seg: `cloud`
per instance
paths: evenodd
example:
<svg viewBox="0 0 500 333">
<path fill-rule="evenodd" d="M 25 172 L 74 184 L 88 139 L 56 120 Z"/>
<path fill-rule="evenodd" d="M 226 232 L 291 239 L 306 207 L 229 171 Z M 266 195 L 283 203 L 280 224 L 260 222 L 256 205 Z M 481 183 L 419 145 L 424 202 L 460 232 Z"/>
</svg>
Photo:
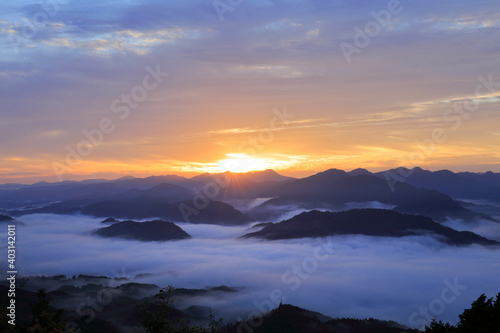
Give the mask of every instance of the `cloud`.
<svg viewBox="0 0 500 333">
<path fill-rule="evenodd" d="M 268 125 L 270 109 L 287 105 L 301 123 L 296 123 L 287 130 L 277 132 L 275 141 L 265 149 L 270 153 L 325 156 L 352 155 L 346 162 L 350 168 L 370 166 L 372 157 L 356 147 L 371 145 L 388 149 L 393 152 L 377 166 L 393 167 L 400 160 L 395 151 L 409 149 L 409 144 L 427 135 L 428 126 L 443 127 L 442 114 L 450 106 L 440 102 L 473 96 L 478 76 L 496 73 L 494 65 L 498 51 L 498 16 L 491 1 L 437 3 L 429 1 L 403 2 L 404 10 L 354 58 L 352 66 L 347 63 L 339 47 L 340 42 L 353 43 L 356 26 L 361 28 L 374 19 L 370 13 L 387 9 L 387 1 L 251 1 L 241 3 L 221 22 L 211 2 L 198 0 L 161 2 L 156 0 L 119 2 L 108 0 L 98 4 L 73 1 L 61 5 L 32 37 L 26 39 L 14 51 L 12 38 L 22 36 L 23 31 L 43 8 L 26 1 L 4 4 L 0 42 L 0 97 L 3 103 L 0 118 L 1 154 L 45 159 L 43 176 L 51 173 L 50 162 L 64 160 L 66 145 L 79 143 L 83 129 L 95 127 L 103 117 L 113 116 L 110 106 L 115 99 L 127 93 L 142 80 L 146 66 L 160 66 L 171 73 L 169 80 L 149 95 L 128 121 L 119 124 L 119 128 L 106 142 L 130 142 L 130 138 L 154 137 L 158 145 L 128 145 L 102 146 L 86 159 L 104 163 L 113 160 L 133 162 L 128 151 L 134 151 L 140 161 L 154 155 L 170 160 L 191 161 L 194 154 L 200 163 L 210 162 L 238 147 L 242 137 Z M 463 122 L 460 135 L 453 136 L 453 144 L 466 147 L 458 161 L 447 159 L 442 164 L 492 164 L 485 156 L 467 152 L 488 142 L 494 152 L 499 146 L 483 133 L 496 131 L 492 120 L 499 100 L 491 97 L 487 102 L 480 103 L 480 110 Z M 65 131 L 58 141 L 50 137 L 38 139 L 39 135 L 55 130 Z M 26 173 L 36 165 L 18 163 L 15 168 Z M 198 133 L 241 135 L 223 135 L 196 136 Z M 396 136 L 389 134 L 396 131 L 404 134 Z M 310 168 L 321 169 L 317 164 Z"/>
<path fill-rule="evenodd" d="M 443 224 L 454 229 L 461 231 L 470 231 L 480 235 L 486 238 L 495 240 L 500 241 L 500 223 L 484 220 L 480 220 L 473 223 L 458 219 L 449 219 Z"/>
<path fill-rule="evenodd" d="M 448 247 L 428 237 L 384 238 L 361 236 L 347 236 L 270 242 L 234 239 L 248 231 L 248 226 L 234 227 L 180 224 L 193 238 L 189 240 L 148 243 L 100 238 L 89 235 L 90 231 L 101 226 L 98 219 L 82 216 L 32 215 L 20 217 L 28 226 L 18 227 L 17 236 L 19 270 L 22 275 L 89 274 L 115 277 L 115 272 L 124 272 L 125 276 L 132 278 L 140 274 L 135 280 L 144 283 L 154 283 L 160 286 L 171 284 L 176 287 L 201 288 L 223 284 L 243 288 L 238 292 L 210 302 L 217 314 L 232 320 L 239 316 L 245 318 L 252 312 L 269 307 L 272 291 L 282 291 L 282 301 L 336 317 L 375 317 L 410 325 L 410 316 L 440 296 L 446 280 L 453 282 L 456 277 L 459 284 L 467 287 L 437 318 L 456 323 L 459 314 L 483 292 L 491 297 L 499 292 L 497 278 L 500 273 L 497 250 L 477 246 L 461 247 Z M 206 305 L 206 299 L 198 299 L 199 305 Z"/>
</svg>

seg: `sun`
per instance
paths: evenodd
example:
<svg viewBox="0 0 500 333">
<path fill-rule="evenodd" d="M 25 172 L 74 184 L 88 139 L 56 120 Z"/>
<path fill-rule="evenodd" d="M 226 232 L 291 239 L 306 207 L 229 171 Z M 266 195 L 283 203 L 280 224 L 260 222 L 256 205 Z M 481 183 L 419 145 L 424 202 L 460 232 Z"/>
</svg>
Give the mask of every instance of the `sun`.
<svg viewBox="0 0 500 333">
<path fill-rule="evenodd" d="M 243 173 L 255 171 L 261 171 L 273 168 L 273 163 L 267 159 L 257 158 L 252 157 L 246 154 L 237 154 L 234 153 L 225 155 L 231 158 L 220 160 L 218 162 L 219 170 L 222 172 Z"/>
</svg>

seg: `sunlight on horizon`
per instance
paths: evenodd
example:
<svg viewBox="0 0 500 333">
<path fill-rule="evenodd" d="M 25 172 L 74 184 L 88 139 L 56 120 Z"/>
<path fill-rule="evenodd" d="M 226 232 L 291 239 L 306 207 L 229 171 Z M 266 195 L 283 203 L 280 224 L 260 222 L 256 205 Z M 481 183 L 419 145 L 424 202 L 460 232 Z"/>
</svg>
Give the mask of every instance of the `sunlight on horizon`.
<svg viewBox="0 0 500 333">
<path fill-rule="evenodd" d="M 231 158 L 223 159 L 218 161 L 218 165 L 214 168 L 207 167 L 207 172 L 222 172 L 243 173 L 257 171 L 261 171 L 269 169 L 275 169 L 280 170 L 289 167 L 289 162 L 270 159 L 252 157 L 246 154 L 229 153 L 225 155 Z"/>
</svg>

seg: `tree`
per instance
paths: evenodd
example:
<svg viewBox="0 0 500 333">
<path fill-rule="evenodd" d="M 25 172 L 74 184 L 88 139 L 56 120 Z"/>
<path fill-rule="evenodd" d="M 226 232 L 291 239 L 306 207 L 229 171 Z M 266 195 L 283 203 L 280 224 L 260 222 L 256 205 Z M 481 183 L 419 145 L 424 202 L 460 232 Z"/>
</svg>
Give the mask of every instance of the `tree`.
<svg viewBox="0 0 500 333">
<path fill-rule="evenodd" d="M 46 299 L 46 294 L 44 289 L 40 289 L 37 295 L 38 299 L 38 303 L 34 304 L 30 304 L 31 309 L 33 318 L 30 326 L 26 330 L 27 332 L 34 333 L 62 333 L 66 332 L 66 322 L 61 319 L 62 315 L 64 311 L 61 308 L 54 313 L 49 306 L 49 303 Z"/>
<path fill-rule="evenodd" d="M 494 302 L 492 297 L 489 299 L 483 294 L 475 301 L 472 304 L 470 309 L 466 309 L 460 316 L 459 314 L 460 321 L 457 326 L 459 332 L 476 333 L 483 333 L 498 332 L 500 325 L 500 292 Z"/>
<path fill-rule="evenodd" d="M 426 328 L 425 332 L 428 333 L 456 333 L 457 331 L 456 327 L 451 325 L 448 323 L 443 323 L 441 320 L 437 321 L 434 317 L 431 322 L 430 326 L 426 326 Z"/>
<path fill-rule="evenodd" d="M 496 297 L 495 302 L 492 297 L 489 299 L 483 294 L 475 301 L 471 305 L 471 309 L 466 309 L 459 316 L 460 322 L 455 326 L 451 325 L 448 323 L 445 324 L 441 321 L 436 321 L 434 318 L 430 325 L 426 327 L 425 333 L 498 333 L 500 326 L 500 292 Z"/>
<path fill-rule="evenodd" d="M 210 313 L 208 325 L 190 326 L 189 321 L 182 319 L 179 315 L 175 315 L 175 310 L 172 306 L 173 301 L 172 297 L 172 293 L 174 289 L 171 285 L 161 289 L 155 296 L 155 301 L 152 307 L 147 304 L 142 304 L 143 317 L 139 323 L 145 328 L 147 333 L 219 333 L 222 325 L 222 319 L 216 320 L 212 313 Z"/>
</svg>

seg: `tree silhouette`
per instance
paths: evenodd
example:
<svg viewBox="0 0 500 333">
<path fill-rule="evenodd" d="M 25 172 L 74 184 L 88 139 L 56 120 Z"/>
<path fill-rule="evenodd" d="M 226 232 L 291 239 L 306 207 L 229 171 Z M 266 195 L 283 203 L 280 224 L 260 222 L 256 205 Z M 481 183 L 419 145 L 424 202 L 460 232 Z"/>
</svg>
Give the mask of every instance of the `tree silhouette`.
<svg viewBox="0 0 500 333">
<path fill-rule="evenodd" d="M 27 332 L 32 333 L 54 333 L 75 332 L 73 329 L 66 330 L 66 322 L 61 319 L 63 313 L 63 309 L 56 310 L 55 314 L 49 306 L 49 303 L 46 299 L 46 294 L 44 289 L 40 289 L 37 295 L 38 299 L 38 303 L 34 304 L 30 304 L 31 309 L 33 318 L 30 326 L 26 330 Z"/>
<path fill-rule="evenodd" d="M 488 299 L 484 293 L 475 301 L 471 305 L 471 309 L 465 309 L 463 313 L 459 316 L 460 322 L 455 326 L 448 324 L 441 321 L 436 321 L 435 319 L 431 322 L 430 326 L 426 326 L 425 333 L 496 333 L 500 332 L 500 292 L 496 297 L 496 301 L 492 298 Z"/>
<path fill-rule="evenodd" d="M 173 286 L 169 286 L 161 289 L 155 296 L 155 301 L 152 307 L 147 304 L 142 304 L 143 317 L 139 323 L 145 328 L 147 333 L 219 333 L 222 325 L 222 319 L 216 320 L 212 313 L 210 313 L 208 325 L 190 326 L 189 321 L 182 319 L 180 316 L 172 306 L 173 302 L 172 293 L 174 290 Z"/>
<path fill-rule="evenodd" d="M 480 333 L 499 332 L 500 328 L 500 293 L 496 296 L 496 301 L 493 301 L 493 297 L 489 299 L 483 294 L 473 303 L 470 309 L 466 309 L 459 317 L 460 321 L 457 326 L 460 332 Z"/>
</svg>

